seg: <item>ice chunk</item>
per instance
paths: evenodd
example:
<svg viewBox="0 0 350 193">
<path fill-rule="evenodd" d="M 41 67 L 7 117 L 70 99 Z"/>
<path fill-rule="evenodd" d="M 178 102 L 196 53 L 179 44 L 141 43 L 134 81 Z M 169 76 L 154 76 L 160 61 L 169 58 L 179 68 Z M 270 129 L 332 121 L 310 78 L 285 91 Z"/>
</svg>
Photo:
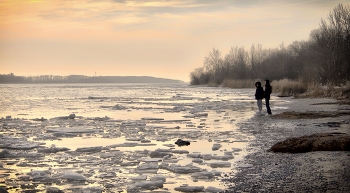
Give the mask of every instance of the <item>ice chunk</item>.
<svg viewBox="0 0 350 193">
<path fill-rule="evenodd" d="M 159 162 L 163 160 L 162 158 L 143 158 L 139 161 L 146 162 Z"/>
<path fill-rule="evenodd" d="M 124 140 L 129 141 L 141 141 L 142 138 L 127 138 Z"/>
<path fill-rule="evenodd" d="M 165 119 L 163 118 L 155 118 L 149 117 L 145 117 L 140 119 L 143 119 L 141 120 L 154 121 L 162 121 Z"/>
<path fill-rule="evenodd" d="M 213 162 L 209 164 L 210 167 L 215 168 L 224 168 L 231 167 L 231 162 Z"/>
<path fill-rule="evenodd" d="M 146 180 L 147 179 L 147 175 L 141 175 L 137 176 L 134 176 L 129 179 L 134 180 L 136 181 L 137 180 Z"/>
<path fill-rule="evenodd" d="M 69 180 L 78 181 L 86 181 L 86 178 L 82 175 L 78 173 L 72 172 L 65 172 L 64 175 L 61 176 L 61 178 Z"/>
<path fill-rule="evenodd" d="M 160 169 L 159 168 L 158 164 L 150 163 L 145 163 L 140 165 L 136 168 L 139 170 L 156 169 Z"/>
<path fill-rule="evenodd" d="M 222 156 L 212 156 L 212 159 L 215 160 L 222 160 L 226 161 L 234 158 L 234 156 L 230 155 L 232 156 L 226 155 Z"/>
<path fill-rule="evenodd" d="M 178 165 L 173 164 L 169 166 L 165 164 L 161 165 L 161 168 L 165 169 L 172 172 L 180 174 L 187 174 L 201 171 L 201 168 L 195 166 L 189 165 L 184 166 Z"/>
<path fill-rule="evenodd" d="M 90 147 L 78 148 L 77 147 L 76 152 L 100 152 L 102 150 L 102 146 L 98 146 L 94 147 Z"/>
<path fill-rule="evenodd" d="M 63 127 L 59 128 L 53 128 L 47 129 L 47 132 L 62 133 L 92 133 L 102 131 L 104 130 L 98 129 L 89 128 L 81 127 L 72 127 L 68 128 Z"/>
<path fill-rule="evenodd" d="M 212 159 L 212 155 L 210 154 L 202 154 L 201 157 L 203 160 L 211 160 Z"/>
<path fill-rule="evenodd" d="M 150 152 L 149 156 L 152 158 L 162 158 L 166 156 L 170 156 L 174 155 L 168 152 L 155 151 L 151 151 L 153 152 Z"/>
<path fill-rule="evenodd" d="M 46 193 L 63 193 L 65 192 L 56 187 L 47 187 L 46 189 Z"/>
<path fill-rule="evenodd" d="M 153 190 L 161 188 L 163 188 L 164 181 L 160 180 L 156 181 L 143 181 L 137 182 L 135 183 L 135 187 L 143 188 L 149 190 Z"/>
<path fill-rule="evenodd" d="M 204 190 L 204 186 L 181 186 L 179 187 L 175 187 L 174 190 L 182 192 L 202 192 Z"/>
<path fill-rule="evenodd" d="M 123 154 L 124 156 L 123 152 L 117 151 L 113 152 L 106 152 L 98 154 L 100 155 L 100 158 L 122 158 Z"/>
<path fill-rule="evenodd" d="M 203 160 L 199 158 L 194 158 L 192 161 L 192 162 L 197 163 L 203 163 Z"/>
<path fill-rule="evenodd" d="M 104 188 L 97 186 L 93 187 L 87 187 L 82 189 L 82 193 L 102 193 L 102 189 Z"/>
<path fill-rule="evenodd" d="M 243 150 L 240 148 L 232 148 L 233 152 L 238 152 Z"/>
<path fill-rule="evenodd" d="M 166 182 L 166 177 L 162 175 L 156 175 L 152 177 L 151 176 L 151 181 L 157 181 L 162 180 L 160 181 Z"/>
<path fill-rule="evenodd" d="M 201 154 L 197 153 L 191 153 L 186 155 L 189 157 L 194 158 L 200 158 L 201 156 Z"/>
<path fill-rule="evenodd" d="M 62 151 L 68 151 L 71 149 L 67 148 L 62 147 L 64 148 L 53 147 L 49 147 L 51 148 L 45 148 L 39 149 L 38 147 L 37 152 L 40 153 L 56 153 Z"/>
<path fill-rule="evenodd" d="M 218 188 L 210 186 L 208 187 L 203 191 L 206 192 L 216 192 L 214 193 L 219 192 L 223 192 L 223 189 Z"/>
<path fill-rule="evenodd" d="M 220 144 L 213 144 L 212 149 L 214 151 L 215 151 L 221 148 L 223 146 Z"/>
<path fill-rule="evenodd" d="M 190 152 L 186 150 L 177 150 L 175 149 L 171 151 L 171 153 L 182 154 L 187 154 Z"/>
<path fill-rule="evenodd" d="M 27 174 L 31 176 L 34 180 L 37 179 L 47 178 L 51 178 L 51 172 L 48 170 L 41 171 L 35 170 L 32 171 L 28 173 Z"/>
<path fill-rule="evenodd" d="M 212 172 L 203 171 L 201 172 L 197 172 L 192 174 L 191 177 L 196 178 L 202 178 L 203 176 L 209 179 L 214 177 L 216 175 Z"/>
<path fill-rule="evenodd" d="M 29 175 L 21 175 L 17 176 L 18 180 L 25 181 L 27 181 L 31 180 L 32 177 Z"/>
<path fill-rule="evenodd" d="M 216 176 L 221 176 L 222 172 L 220 171 L 214 170 L 210 171 Z"/>
</svg>

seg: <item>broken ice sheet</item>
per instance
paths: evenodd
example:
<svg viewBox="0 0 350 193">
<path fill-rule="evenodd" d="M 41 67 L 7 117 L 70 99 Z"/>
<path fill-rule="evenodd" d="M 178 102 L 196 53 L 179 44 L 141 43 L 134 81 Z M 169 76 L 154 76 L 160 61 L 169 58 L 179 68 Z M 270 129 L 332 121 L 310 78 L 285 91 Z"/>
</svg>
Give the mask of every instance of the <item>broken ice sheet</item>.
<svg viewBox="0 0 350 193">
<path fill-rule="evenodd" d="M 171 180 L 171 182 L 165 182 L 160 192 L 173 192 L 175 187 L 179 187 L 184 180 L 189 181 L 189 186 L 196 185 L 192 182 L 191 173 L 210 171 L 210 162 L 225 161 L 230 158 L 234 159 L 232 153 L 239 150 L 230 148 L 242 148 L 245 143 L 230 143 L 234 140 L 249 140 L 245 136 L 241 136 L 229 122 L 229 117 L 234 117 L 226 106 L 232 93 L 224 94 L 210 88 L 205 88 L 192 96 L 193 91 L 183 90 L 182 94 L 175 94 L 180 91 L 176 88 L 172 90 L 152 90 L 152 94 L 145 97 L 145 90 L 135 92 L 135 96 L 130 96 L 120 92 L 115 92 L 116 85 L 108 87 L 112 92 L 94 92 L 101 89 L 89 87 L 89 91 L 85 92 L 85 96 L 73 96 L 73 100 L 62 100 L 77 108 L 72 109 L 79 112 L 59 112 L 54 114 L 65 115 L 72 113 L 79 115 L 85 114 L 83 118 L 77 116 L 73 119 L 50 119 L 44 122 L 31 122 L 30 130 L 34 135 L 21 128 L 25 122 L 8 122 L 7 126 L 13 127 L 11 130 L 1 130 L 11 134 L 17 131 L 17 135 L 25 138 L 29 136 L 38 141 L 46 142 L 46 146 L 33 148 L 30 155 L 37 151 L 42 152 L 39 160 L 25 159 L 22 163 L 24 170 L 29 170 L 34 166 L 40 166 L 43 170 L 50 169 L 52 178 L 65 181 L 69 180 L 56 175 L 63 175 L 67 172 L 74 172 L 83 176 L 86 180 L 77 186 L 61 183 L 59 187 L 62 191 L 94 191 L 84 186 L 97 186 L 96 191 L 107 190 L 113 192 L 126 191 L 129 181 L 159 181 Z M 217 168 L 217 172 L 211 171 L 211 174 L 202 173 L 197 179 L 204 180 L 206 185 L 202 191 L 211 191 L 210 187 L 220 187 L 219 180 L 220 173 L 229 169 Z M 178 147 L 173 143 L 180 138 L 190 141 L 192 145 L 184 147 Z M 144 187 L 141 191 L 154 188 L 156 184 L 145 182 L 137 184 L 137 188 Z M 213 142 L 223 146 L 213 153 Z M 87 100 L 87 96 L 96 96 L 96 99 Z M 193 115 L 189 118 L 183 118 L 182 115 Z M 12 155 L 19 150 L 9 150 Z M 23 173 L 22 179 L 27 179 L 26 173 Z M 138 171 L 141 175 L 138 180 L 136 176 Z M 152 146 L 144 146 L 139 144 L 152 144 Z M 18 162 L 9 162 L 15 166 Z M 49 166 L 40 165 L 40 161 Z M 158 176 L 160 173 L 167 177 Z M 236 111 L 242 107 L 235 107 Z M 159 98 L 153 95 L 160 94 Z M 44 115 L 45 119 L 51 117 Z M 130 183 L 135 187 L 135 182 Z M 193 155 L 187 157 L 187 153 Z M 154 168 L 149 164 L 155 164 Z M 64 107 L 65 111 L 70 108 Z M 124 97 L 113 97 L 119 95 Z M 127 107 L 130 111 L 122 107 Z M 176 163 L 177 166 L 170 165 Z"/>
</svg>

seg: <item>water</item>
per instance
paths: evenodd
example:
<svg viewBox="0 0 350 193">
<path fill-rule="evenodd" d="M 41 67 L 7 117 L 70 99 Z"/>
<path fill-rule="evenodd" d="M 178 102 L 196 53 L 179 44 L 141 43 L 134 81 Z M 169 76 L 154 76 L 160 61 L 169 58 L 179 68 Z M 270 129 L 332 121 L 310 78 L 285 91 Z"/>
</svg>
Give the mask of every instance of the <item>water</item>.
<svg viewBox="0 0 350 193">
<path fill-rule="evenodd" d="M 138 181 L 131 178 L 140 175 L 145 175 L 148 182 L 155 174 L 166 176 L 166 182 L 156 190 L 173 192 L 174 188 L 187 184 L 191 186 L 211 186 L 224 189 L 220 181 L 220 176 L 210 177 L 190 177 L 194 173 L 183 174 L 165 169 L 160 165 L 165 164 L 171 165 L 173 161 L 182 166 L 190 165 L 203 171 L 214 172 L 230 172 L 245 153 L 244 149 L 247 143 L 252 138 L 237 131 L 237 123 L 248 120 L 253 115 L 256 108 L 253 89 L 228 89 L 217 87 L 194 87 L 181 84 L 30 84 L 26 85 L 0 85 L 0 102 L 1 106 L 0 117 L 10 116 L 17 119 L 1 119 L 2 125 L 0 132 L 2 139 L 1 150 L 8 148 L 13 158 L 1 158 L 5 170 L 0 170 L 0 183 L 7 187 L 10 192 L 33 189 L 44 190 L 51 186 L 56 187 L 67 192 L 92 187 L 108 192 L 133 190 Z M 140 169 L 152 151 L 164 151 L 185 150 L 189 153 L 172 153 L 170 158 L 155 162 L 160 167 L 149 171 Z M 28 175 L 31 170 L 37 171 L 50 170 L 49 183 L 42 179 L 36 179 L 24 180 L 18 176 Z M 75 172 L 84 175 L 87 180 L 83 182 L 71 181 L 61 178 L 65 171 Z M 70 148 L 66 151 L 36 155 L 40 150 L 50 147 Z M 210 154 L 213 159 L 194 159 L 190 155 L 194 153 L 202 154 Z M 174 143 L 178 138 L 192 142 L 189 146 L 176 146 Z M 95 152 L 80 152 L 77 148 L 96 147 L 103 147 Z M 212 164 L 218 162 L 229 162 L 232 166 L 213 168 Z M 22 142 L 28 146 L 38 143 L 40 144 L 26 151 L 18 147 Z M 71 114 L 76 114 L 76 119 L 62 119 Z M 213 144 L 220 144 L 221 148 L 217 150 L 212 150 Z M 151 191 L 151 187 L 141 188 L 142 191 Z M 43 118 L 48 120 L 37 122 L 36 118 Z M 118 158 L 103 155 L 112 155 L 116 153 Z M 19 184 L 29 184 L 33 186 L 19 186 Z M 234 157 L 222 157 L 230 154 Z"/>
</svg>

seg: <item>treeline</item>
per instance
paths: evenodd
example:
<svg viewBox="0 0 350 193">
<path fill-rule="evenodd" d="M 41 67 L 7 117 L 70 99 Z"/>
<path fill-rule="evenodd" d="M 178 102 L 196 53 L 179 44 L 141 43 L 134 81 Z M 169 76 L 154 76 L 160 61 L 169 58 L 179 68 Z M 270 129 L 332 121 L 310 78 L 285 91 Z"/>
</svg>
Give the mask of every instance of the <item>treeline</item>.
<svg viewBox="0 0 350 193">
<path fill-rule="evenodd" d="M 34 83 L 32 84 L 39 83 L 180 83 L 183 81 L 177 80 L 151 77 L 147 76 L 90 76 L 78 75 L 60 76 L 52 75 L 30 76 L 27 77 L 23 76 L 16 76 L 12 73 L 10 74 L 0 74 L 0 83 L 5 84 L 19 84 Z"/>
<path fill-rule="evenodd" d="M 191 85 L 206 84 L 211 84 L 220 85 L 225 80 L 263 79 L 278 80 L 282 79 L 299 80 L 306 84 L 310 83 L 333 84 L 338 85 L 350 80 L 350 7 L 340 4 L 329 13 L 327 20 L 322 19 L 319 28 L 311 31 L 309 40 L 305 41 L 296 41 L 287 46 L 282 43 L 278 48 L 272 49 L 264 49 L 262 44 L 252 45 L 248 51 L 243 47 L 232 47 L 229 52 L 223 57 L 220 51 L 214 48 L 205 59 L 202 67 L 196 69 L 190 73 Z"/>
</svg>

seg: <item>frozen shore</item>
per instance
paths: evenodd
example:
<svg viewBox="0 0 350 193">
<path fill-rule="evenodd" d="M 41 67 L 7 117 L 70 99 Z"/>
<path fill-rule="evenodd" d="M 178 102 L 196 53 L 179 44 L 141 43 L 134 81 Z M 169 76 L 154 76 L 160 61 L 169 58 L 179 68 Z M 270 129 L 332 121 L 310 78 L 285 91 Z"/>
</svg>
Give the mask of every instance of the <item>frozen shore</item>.
<svg viewBox="0 0 350 193">
<path fill-rule="evenodd" d="M 350 192 L 350 151 L 320 151 L 304 153 L 274 153 L 268 151 L 272 145 L 291 137 L 297 137 L 316 133 L 337 132 L 350 134 L 350 116 L 348 113 L 350 110 L 350 105 L 338 105 L 336 101 L 331 99 L 297 99 L 285 98 L 291 102 L 283 104 L 288 108 L 275 109 L 274 114 L 279 114 L 286 111 L 305 112 L 347 112 L 346 115 L 331 117 L 306 117 L 294 119 L 290 117 L 282 117 L 274 116 L 270 117 L 256 116 L 244 123 L 240 124 L 239 130 L 245 134 L 255 136 L 254 140 L 250 141 L 248 148 L 250 152 L 242 162 L 250 167 L 240 168 L 232 174 L 225 174 L 223 182 L 226 186 L 225 192 Z"/>
</svg>

